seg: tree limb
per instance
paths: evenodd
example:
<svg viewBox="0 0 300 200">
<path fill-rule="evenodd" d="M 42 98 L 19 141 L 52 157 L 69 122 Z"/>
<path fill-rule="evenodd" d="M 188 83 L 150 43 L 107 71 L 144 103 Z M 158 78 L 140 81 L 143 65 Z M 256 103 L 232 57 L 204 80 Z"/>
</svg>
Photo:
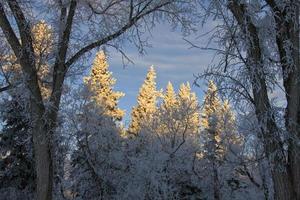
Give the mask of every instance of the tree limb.
<svg viewBox="0 0 300 200">
<path fill-rule="evenodd" d="M 141 10 L 140 9 L 136 15 L 128 20 L 127 24 L 126 24 L 121 28 L 114 33 L 103 38 L 87 45 L 81 49 L 70 58 L 66 63 L 66 67 L 69 67 L 75 62 L 83 55 L 91 50 L 104 44 L 116 38 L 124 33 L 130 28 L 138 21 L 142 18 L 151 13 L 162 7 L 172 3 L 172 1 L 166 1 L 166 2 L 148 10 L 149 11 L 144 12 L 150 4 L 150 2 L 148 2 Z M 132 9 L 133 9 L 132 5 L 131 8 Z M 130 13 L 132 12 L 134 11 L 130 11 Z"/>
<path fill-rule="evenodd" d="M 18 39 L 9 22 L 4 10 L 2 3 L 0 1 L 0 25 L 3 32 L 8 42 L 12 48 L 16 56 L 19 57 L 21 53 L 21 44 L 20 44 Z"/>
</svg>

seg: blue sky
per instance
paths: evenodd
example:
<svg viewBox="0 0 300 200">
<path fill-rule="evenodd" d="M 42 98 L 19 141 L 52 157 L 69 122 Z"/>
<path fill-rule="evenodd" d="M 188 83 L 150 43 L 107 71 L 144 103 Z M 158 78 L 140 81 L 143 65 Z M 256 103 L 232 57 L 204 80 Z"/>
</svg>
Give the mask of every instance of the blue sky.
<svg viewBox="0 0 300 200">
<path fill-rule="evenodd" d="M 126 110 L 125 124 L 128 122 L 132 106 L 136 105 L 136 97 L 140 87 L 150 66 L 154 65 L 157 75 L 157 88 L 160 89 L 165 87 L 168 81 L 172 82 L 176 90 L 177 90 L 180 84 L 189 81 L 191 84 L 194 80 L 194 74 L 201 72 L 212 62 L 215 53 L 193 48 L 192 50 L 189 44 L 183 40 L 183 37 L 180 31 L 172 31 L 170 26 L 163 24 L 159 24 L 154 29 L 151 34 L 144 36 L 149 38 L 149 42 L 152 46 L 146 49 L 146 55 L 141 56 L 136 48 L 129 44 L 125 44 L 124 50 L 126 54 L 135 63 L 127 65 L 124 69 L 121 54 L 113 50 L 109 52 L 109 59 L 110 69 L 117 80 L 117 82 L 114 89 L 124 92 L 126 95 L 120 100 L 119 105 L 121 108 Z M 205 27 L 196 34 L 195 33 L 186 38 L 191 41 L 195 41 L 200 46 L 205 46 L 207 43 L 207 37 L 203 37 L 196 39 L 198 34 L 199 35 L 209 30 L 209 27 Z M 203 91 L 206 87 L 204 84 L 200 89 L 193 85 L 192 90 L 197 93 L 200 102 L 202 101 L 203 95 Z"/>
</svg>

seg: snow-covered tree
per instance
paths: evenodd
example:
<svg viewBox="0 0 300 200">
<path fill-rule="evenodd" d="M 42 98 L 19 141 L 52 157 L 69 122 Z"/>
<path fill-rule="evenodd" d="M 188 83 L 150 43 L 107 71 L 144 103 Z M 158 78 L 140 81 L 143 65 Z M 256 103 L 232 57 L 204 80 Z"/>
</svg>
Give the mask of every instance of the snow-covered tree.
<svg viewBox="0 0 300 200">
<path fill-rule="evenodd" d="M 137 134 L 140 130 L 144 122 L 149 122 L 149 119 L 150 121 L 153 114 L 154 114 L 157 108 L 157 98 L 159 94 L 159 93 L 156 88 L 156 73 L 153 66 L 151 66 L 141 87 L 137 98 L 137 105 L 133 107 L 131 115 L 131 123 L 128 130 L 130 133 Z"/>
<path fill-rule="evenodd" d="M 120 98 L 124 96 L 123 92 L 113 91 L 113 87 L 116 82 L 108 68 L 109 67 L 106 56 L 104 52 L 105 51 L 101 51 L 96 54 L 90 75 L 84 79 L 85 84 L 89 92 L 91 92 L 90 98 L 91 102 L 102 108 L 103 114 L 113 118 L 115 120 L 120 121 L 125 114 L 124 110 L 118 108 L 118 102 Z"/>
<path fill-rule="evenodd" d="M 216 33 L 223 33 L 214 38 L 221 44 L 218 52 L 221 58 L 218 64 L 210 67 L 205 73 L 205 77 L 217 80 L 220 87 L 226 95 L 231 97 L 239 107 L 240 110 L 247 108 L 248 112 L 256 114 L 256 119 L 259 130 L 255 134 L 262 140 L 265 154 L 270 164 L 274 190 L 274 198 L 281 199 L 300 199 L 300 188 L 299 157 L 296 152 L 299 152 L 299 127 L 299 113 L 300 108 L 299 99 L 299 83 L 298 79 L 300 70 L 299 47 L 299 1 L 278 1 L 274 0 L 258 1 L 249 1 L 230 0 L 226 1 L 208 1 L 202 4 L 207 12 L 207 16 L 212 16 L 223 24 L 217 28 Z M 286 103 L 278 103 L 272 100 L 271 96 L 275 89 L 276 93 L 282 90 L 282 94 L 276 96 Z M 285 120 L 285 124 L 281 123 Z"/>
<path fill-rule="evenodd" d="M 103 113 L 100 108 L 96 106 L 92 107 L 90 105 L 87 107 L 83 106 L 80 115 L 75 118 L 77 130 L 75 134 L 77 142 L 77 148 L 73 152 L 71 158 L 71 167 L 69 180 L 71 184 L 67 188 L 70 192 L 70 194 L 74 199 L 79 200 L 89 199 L 93 200 L 102 199 L 112 199 L 116 192 L 121 189 L 118 185 L 121 178 L 125 176 L 125 169 L 126 163 L 124 155 L 123 157 L 122 143 L 120 133 L 115 123 L 111 118 L 104 114 L 98 114 Z"/>
<path fill-rule="evenodd" d="M 147 123 L 142 127 L 138 136 L 134 140 L 129 141 L 130 155 L 134 155 L 134 166 L 137 165 L 131 173 L 131 179 L 132 185 L 126 185 L 127 193 L 131 199 L 204 199 L 204 195 L 199 183 L 200 179 L 193 170 L 198 161 L 195 158 L 196 154 L 199 149 L 199 135 L 190 123 L 195 113 L 199 114 L 198 107 L 191 106 L 190 96 L 190 91 L 187 87 L 181 95 L 187 98 L 179 98 L 174 91 L 172 84 L 168 83 L 165 92 L 162 96 L 161 104 L 152 116 L 152 120 Z"/>
<path fill-rule="evenodd" d="M 76 144 L 71 156 L 71 170 L 69 179 L 71 184 L 66 187 L 69 196 L 76 200 L 91 199 L 112 199 L 114 193 L 118 188 L 118 183 L 122 173 L 123 163 L 121 136 L 121 129 L 115 124 L 123 118 L 124 111 L 117 107 L 118 100 L 123 96 L 123 93 L 114 91 L 113 87 L 116 81 L 112 76 L 108 69 L 108 65 L 104 51 L 99 51 L 96 55 L 90 75 L 84 78 L 84 82 L 82 88 L 73 94 L 74 95 L 72 103 L 74 105 L 73 110 L 70 114 L 70 128 L 74 133 Z"/>
<path fill-rule="evenodd" d="M 208 130 L 211 129 L 214 131 L 215 130 L 220 132 L 219 127 L 217 127 L 217 122 L 219 122 L 220 112 L 222 105 L 220 100 L 218 96 L 217 87 L 213 82 L 214 81 L 209 81 L 208 86 L 205 97 L 204 98 L 204 103 L 202 116 L 201 120 L 201 124 L 203 128 Z"/>
<path fill-rule="evenodd" d="M 226 145 L 237 144 L 241 144 L 242 142 L 242 136 L 238 134 L 237 129 L 236 119 L 235 114 L 234 114 L 232 109 L 228 100 L 225 100 L 223 103 L 221 110 L 220 127 L 222 131 L 222 139 L 224 144 Z M 227 149 L 228 147 L 229 146 L 225 147 Z"/>
<path fill-rule="evenodd" d="M 237 132 L 235 118 L 234 114 L 230 107 L 229 103 L 226 99 L 223 104 L 218 95 L 218 89 L 213 81 L 209 81 L 207 91 L 204 100 L 204 104 L 202 114 L 201 125 L 202 129 L 201 136 L 201 142 L 203 159 L 207 159 L 209 165 L 211 165 L 211 177 L 213 189 L 213 193 L 214 199 L 222 199 L 221 188 L 223 184 L 224 187 L 224 180 L 229 179 L 233 172 L 231 162 L 237 162 L 237 157 L 239 154 L 239 148 L 238 148 L 241 143 L 241 139 Z"/>
<path fill-rule="evenodd" d="M 179 121 L 181 120 L 177 114 L 179 114 L 179 104 L 178 100 L 177 95 L 174 90 L 173 86 L 171 82 L 168 82 L 165 91 L 162 95 L 162 99 L 159 108 L 155 113 L 155 114 L 153 122 L 156 122 L 157 124 L 153 125 L 158 128 L 157 132 L 164 137 L 172 137 L 171 135 L 167 135 L 173 131 L 173 135 L 177 133 L 179 130 Z M 165 123 L 159 123 L 161 122 L 167 122 Z M 174 140 L 173 143 L 175 142 Z"/>
<path fill-rule="evenodd" d="M 220 100 L 218 96 L 217 89 L 216 85 L 211 81 L 209 81 L 208 88 L 204 99 L 204 103 L 201 122 L 201 126 L 203 130 L 201 134 L 202 144 L 203 142 L 203 157 L 208 159 L 211 163 L 211 172 L 213 191 L 213 195 L 215 200 L 221 199 L 220 188 L 219 171 L 218 173 L 219 162 L 223 154 L 223 149 L 221 145 L 220 146 L 221 140 L 220 113 L 222 106 Z"/>
<path fill-rule="evenodd" d="M 199 105 L 196 94 L 195 93 L 191 91 L 191 88 L 189 82 L 185 83 L 187 84 L 181 84 L 178 93 L 178 97 L 179 107 L 181 108 L 182 112 L 187 112 L 188 127 L 186 127 L 196 133 L 199 131 L 200 123 Z"/>
<path fill-rule="evenodd" d="M 178 103 L 177 96 L 174 90 L 172 83 L 169 81 L 167 84 L 166 89 L 163 95 L 163 98 L 161 106 L 162 109 L 167 110 L 176 109 L 177 106 L 178 108 Z"/>
<path fill-rule="evenodd" d="M 143 129 L 137 137 L 133 140 L 129 140 L 126 150 L 128 159 L 130 164 L 128 169 L 127 180 L 122 178 L 120 187 L 123 188 L 120 192 L 119 199 L 191 199 L 203 199 L 204 194 L 199 186 L 200 179 L 193 173 L 194 157 L 197 146 L 196 138 L 191 134 L 186 134 L 184 138 L 185 141 L 177 144 L 175 148 L 170 148 L 161 136 L 157 134 L 155 126 L 152 130 L 148 127 L 147 129 Z M 178 142 L 183 136 L 181 135 L 176 135 Z M 167 142 L 170 143 L 171 139 Z M 163 120 L 162 123 L 166 123 Z"/>
<path fill-rule="evenodd" d="M 181 144 L 185 142 L 185 138 L 190 136 L 186 135 L 191 135 L 196 138 L 199 136 L 199 112 L 197 99 L 195 93 L 191 93 L 189 86 L 182 85 L 179 92 L 180 96 L 176 94 L 171 83 L 169 82 L 164 93 L 160 96 L 162 97 L 160 105 L 152 116 L 152 120 L 147 123 L 144 127 L 147 130 L 151 130 L 151 132 L 154 132 L 161 137 L 161 141 L 164 145 L 166 149 L 170 149 L 167 151 L 171 151 L 175 149 Z"/>
</svg>

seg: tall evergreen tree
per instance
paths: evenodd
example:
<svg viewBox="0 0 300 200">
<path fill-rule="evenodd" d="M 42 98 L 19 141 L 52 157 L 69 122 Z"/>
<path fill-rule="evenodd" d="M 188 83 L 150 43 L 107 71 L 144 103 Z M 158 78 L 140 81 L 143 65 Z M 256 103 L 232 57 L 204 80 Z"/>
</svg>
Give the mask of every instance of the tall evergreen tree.
<svg viewBox="0 0 300 200">
<path fill-rule="evenodd" d="M 236 125 L 236 119 L 234 114 L 232 110 L 228 100 L 225 100 L 223 103 L 221 110 L 221 121 L 220 119 L 222 134 L 222 140 L 226 140 L 223 142 L 228 145 L 233 144 L 240 144 L 242 138 L 237 134 Z"/>
<path fill-rule="evenodd" d="M 163 99 L 162 103 L 161 108 L 165 110 L 170 110 L 178 106 L 178 103 L 177 96 L 174 90 L 172 83 L 169 81 L 166 87 L 166 90 L 163 96 Z"/>
<path fill-rule="evenodd" d="M 209 81 L 207 92 L 206 92 L 203 110 L 201 122 L 203 129 L 201 136 L 203 146 L 204 158 L 208 159 L 211 165 L 213 185 L 214 199 L 221 199 L 221 192 L 220 192 L 222 183 L 219 179 L 219 168 L 224 164 L 225 160 L 231 157 L 229 149 L 234 145 L 238 145 L 241 143 L 241 139 L 237 133 L 236 129 L 235 118 L 234 114 L 232 111 L 228 100 L 225 100 L 223 104 L 218 96 L 217 87 L 212 81 Z"/>
<path fill-rule="evenodd" d="M 193 133 L 198 132 L 198 131 L 200 124 L 200 120 L 198 102 L 197 97 L 195 93 L 191 91 L 191 88 L 189 82 L 185 83 L 187 84 L 181 84 L 178 93 L 178 100 L 179 106 L 182 112 L 186 112 L 186 116 L 188 116 L 187 120 L 188 120 L 189 127 L 188 127 L 192 132 Z"/>
<path fill-rule="evenodd" d="M 125 94 L 113 90 L 113 87 L 116 82 L 108 68 L 109 67 L 104 51 L 100 51 L 96 54 L 90 75 L 84 78 L 84 82 L 85 86 L 81 98 L 79 98 L 82 102 L 81 106 L 76 109 L 80 113 L 79 115 L 75 112 L 74 120 L 76 121 L 76 137 L 78 149 L 73 152 L 71 159 L 72 168 L 70 176 L 72 183 L 70 189 L 77 195 L 76 199 L 110 199 L 109 196 L 113 194 L 115 188 L 112 183 L 112 180 L 108 178 L 108 174 L 112 175 L 107 169 L 114 171 L 114 167 L 115 163 L 111 163 L 114 151 L 117 151 L 116 147 L 121 149 L 120 140 L 121 130 L 116 126 L 116 122 L 121 120 L 125 112 L 118 107 L 118 100 Z"/>
<path fill-rule="evenodd" d="M 151 126 L 153 126 L 157 128 L 156 132 L 165 137 L 168 137 L 173 134 L 173 135 L 177 133 L 174 132 L 178 132 L 178 130 L 180 118 L 178 107 L 178 102 L 177 95 L 174 90 L 173 86 L 171 82 L 168 82 L 165 92 L 161 95 L 161 103 L 158 110 L 156 111 L 155 116 L 155 123 Z"/>
<path fill-rule="evenodd" d="M 219 168 L 220 155 L 222 155 L 223 150 L 221 147 L 221 127 L 220 123 L 221 117 L 221 111 L 222 105 L 217 93 L 217 86 L 211 81 L 209 81 L 208 88 L 205 96 L 204 105 L 201 124 L 204 130 L 201 135 L 203 140 L 203 146 L 204 158 L 208 159 L 211 165 L 210 167 L 212 171 L 212 175 L 213 195 L 215 200 L 221 199 L 221 194 L 220 190 L 221 184 L 220 184 L 218 168 Z"/>
<path fill-rule="evenodd" d="M 151 120 L 151 117 L 156 110 L 157 108 L 157 98 L 159 93 L 156 89 L 156 84 L 155 80 L 156 76 L 156 73 L 153 66 L 151 66 L 146 76 L 146 78 L 139 91 L 139 93 L 137 99 L 137 105 L 132 109 L 131 118 L 131 123 L 128 130 L 130 133 L 137 134 L 140 130 L 143 122 L 150 120 Z"/>
<path fill-rule="evenodd" d="M 202 135 L 204 139 L 204 143 L 207 145 L 205 150 L 208 155 L 215 157 L 215 159 L 221 159 L 225 154 L 227 149 L 230 144 L 237 144 L 241 142 L 241 138 L 237 134 L 236 129 L 236 125 L 234 113 L 232 111 L 228 100 L 226 100 L 222 103 L 218 96 L 217 90 L 217 86 L 210 80 L 208 87 L 205 97 L 204 106 L 202 114 L 201 124 L 204 130 Z M 215 144 L 212 146 L 210 145 Z"/>
<path fill-rule="evenodd" d="M 202 114 L 201 125 L 203 127 L 205 135 L 205 142 L 207 146 L 208 144 L 209 143 L 213 143 L 213 146 L 210 146 L 211 144 L 205 148 L 208 154 L 212 153 L 215 154 L 218 149 L 218 143 L 220 142 L 221 128 L 220 121 L 222 105 L 217 92 L 217 86 L 211 81 L 209 81 L 208 87 L 204 100 L 204 105 Z"/>
<path fill-rule="evenodd" d="M 117 80 L 112 77 L 112 73 L 108 69 L 109 65 L 108 65 L 106 56 L 104 51 L 99 51 L 96 55 L 92 68 L 91 74 L 87 77 L 85 77 L 84 81 L 86 85 L 88 90 L 91 94 L 90 98 L 93 103 L 101 107 L 105 115 L 109 116 L 116 120 L 120 121 L 125 114 L 124 110 L 121 110 L 117 105 L 120 98 L 124 96 L 123 92 L 113 91 L 113 87 Z"/>
</svg>

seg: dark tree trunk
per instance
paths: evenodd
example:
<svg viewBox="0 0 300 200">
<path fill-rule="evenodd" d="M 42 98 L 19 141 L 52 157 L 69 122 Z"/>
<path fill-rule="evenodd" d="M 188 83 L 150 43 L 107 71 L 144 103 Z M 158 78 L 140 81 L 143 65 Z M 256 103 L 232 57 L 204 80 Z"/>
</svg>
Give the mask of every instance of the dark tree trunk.
<svg viewBox="0 0 300 200">
<path fill-rule="evenodd" d="M 300 158 L 299 154 L 300 150 L 299 144 L 300 134 L 300 76 L 299 39 L 299 4 L 298 0 L 287 1 L 285 6 L 278 6 L 276 1 L 272 0 L 266 0 L 266 1 L 272 10 L 276 24 L 276 41 L 278 49 L 282 71 L 284 88 L 285 88 L 287 104 L 286 108 L 285 121 L 286 128 L 288 132 L 288 141 L 289 145 L 288 152 L 288 172 L 292 179 L 292 184 L 296 199 L 300 199 Z M 286 45 L 290 43 L 290 47 Z"/>
<path fill-rule="evenodd" d="M 294 200 L 292 182 L 291 176 L 288 172 L 286 161 L 282 144 L 278 129 L 272 111 L 268 95 L 266 80 L 263 70 L 263 59 L 260 46 L 260 40 L 256 26 L 251 22 L 251 18 L 247 14 L 246 6 L 235 1 L 231 1 L 228 6 L 236 19 L 241 29 L 244 33 L 246 38 L 245 39 L 248 46 L 247 55 L 248 56 L 246 65 L 252 78 L 252 89 L 254 100 L 255 111 L 257 119 L 260 124 L 265 153 L 268 158 L 271 165 L 271 171 L 274 185 L 275 199 L 280 200 Z"/>
</svg>

